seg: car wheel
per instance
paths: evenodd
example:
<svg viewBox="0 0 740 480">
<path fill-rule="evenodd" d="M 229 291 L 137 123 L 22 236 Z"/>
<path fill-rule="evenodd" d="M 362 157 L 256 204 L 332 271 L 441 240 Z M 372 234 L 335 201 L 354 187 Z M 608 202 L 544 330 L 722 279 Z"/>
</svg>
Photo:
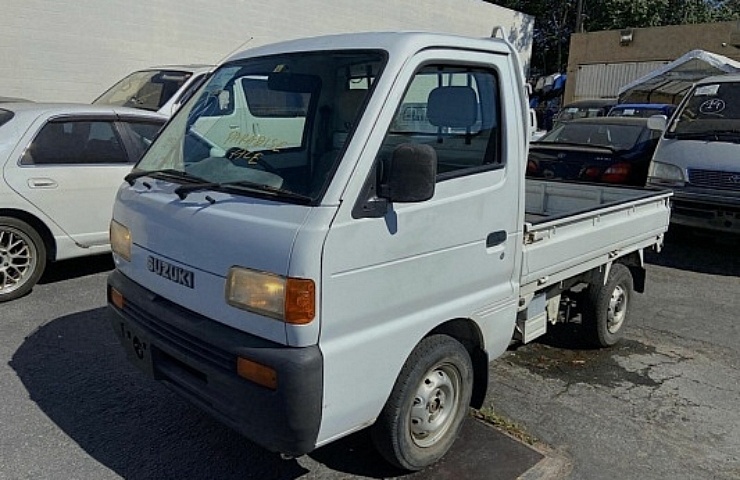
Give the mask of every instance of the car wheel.
<svg viewBox="0 0 740 480">
<path fill-rule="evenodd" d="M 28 224 L 18 219 L 10 217 L 0 217 L 0 302 L 12 300 L 28 293 L 40 278 L 45 268 L 46 262 L 46 248 L 39 234 Z"/>
<path fill-rule="evenodd" d="M 421 470 L 442 458 L 455 441 L 466 417 L 472 392 L 473 368 L 469 354 L 459 342 L 446 335 L 433 335 L 422 340 L 409 356 L 396 381 L 392 393 L 372 429 L 373 441 L 379 452 L 393 465 L 408 470 Z"/>
<path fill-rule="evenodd" d="M 633 279 L 628 267 L 622 264 L 614 263 L 611 268 L 605 285 L 591 285 L 588 289 L 586 301 L 586 309 L 584 313 L 584 324 L 586 339 L 593 345 L 599 347 L 609 347 L 615 345 L 624 335 L 625 327 L 629 314 L 633 292 Z"/>
</svg>

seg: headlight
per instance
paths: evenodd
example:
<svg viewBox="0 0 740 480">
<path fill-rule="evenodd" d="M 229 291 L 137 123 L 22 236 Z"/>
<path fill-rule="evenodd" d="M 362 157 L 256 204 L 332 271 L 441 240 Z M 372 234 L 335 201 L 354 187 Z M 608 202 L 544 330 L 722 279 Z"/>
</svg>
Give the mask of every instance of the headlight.
<svg viewBox="0 0 740 480">
<path fill-rule="evenodd" d="M 235 307 L 250 311 L 293 324 L 306 324 L 312 321 L 315 315 L 315 286 L 312 280 L 287 277 L 252 270 L 240 267 L 232 267 L 229 272 L 226 284 L 226 302 Z"/>
<path fill-rule="evenodd" d="M 131 258 L 131 236 L 128 228 L 114 220 L 112 220 L 110 224 L 110 242 L 112 251 L 119 256 L 129 262 Z"/>
<path fill-rule="evenodd" d="M 648 183 L 651 183 L 655 185 L 676 186 L 683 186 L 685 182 L 683 171 L 681 168 L 674 165 L 658 162 L 651 162 L 648 173 Z"/>
</svg>

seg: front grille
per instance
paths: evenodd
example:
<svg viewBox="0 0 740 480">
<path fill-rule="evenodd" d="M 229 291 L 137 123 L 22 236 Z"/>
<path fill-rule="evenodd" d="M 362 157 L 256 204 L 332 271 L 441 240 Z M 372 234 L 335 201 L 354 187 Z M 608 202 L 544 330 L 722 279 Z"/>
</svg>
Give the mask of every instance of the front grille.
<svg viewBox="0 0 740 480">
<path fill-rule="evenodd" d="M 183 353 L 192 358 L 196 358 L 205 363 L 226 371 L 233 371 L 236 360 L 234 355 L 218 348 L 172 325 L 159 320 L 143 309 L 131 302 L 126 302 L 124 309 L 125 314 L 133 319 L 135 323 L 142 327 L 164 347 Z M 170 308 L 182 309 L 171 304 Z M 190 315 L 195 315 L 191 312 L 186 312 Z"/>
<path fill-rule="evenodd" d="M 694 169 L 689 169 L 689 182 L 696 186 L 732 190 L 740 191 L 740 172 L 732 172 Z"/>
</svg>

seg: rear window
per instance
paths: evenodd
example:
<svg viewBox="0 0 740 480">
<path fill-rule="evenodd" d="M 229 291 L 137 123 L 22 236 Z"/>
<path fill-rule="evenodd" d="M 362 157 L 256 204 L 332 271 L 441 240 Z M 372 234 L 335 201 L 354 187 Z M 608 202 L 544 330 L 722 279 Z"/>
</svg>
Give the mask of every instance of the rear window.
<svg viewBox="0 0 740 480">
<path fill-rule="evenodd" d="M 14 117 L 14 113 L 10 111 L 4 109 L 0 109 L 0 126 L 4 125 L 6 123 Z"/>
</svg>

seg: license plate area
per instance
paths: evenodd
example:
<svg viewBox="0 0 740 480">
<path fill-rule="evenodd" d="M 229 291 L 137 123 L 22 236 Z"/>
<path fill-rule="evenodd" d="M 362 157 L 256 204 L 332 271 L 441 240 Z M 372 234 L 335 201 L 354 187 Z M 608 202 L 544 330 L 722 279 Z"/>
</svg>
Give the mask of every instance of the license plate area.
<svg viewBox="0 0 740 480">
<path fill-rule="evenodd" d="M 154 377 L 153 360 L 152 362 L 153 352 L 153 348 L 147 335 L 143 333 L 137 328 L 133 327 L 125 322 L 119 322 L 119 334 L 121 338 L 121 342 L 128 357 L 131 362 L 150 376 Z"/>
</svg>

